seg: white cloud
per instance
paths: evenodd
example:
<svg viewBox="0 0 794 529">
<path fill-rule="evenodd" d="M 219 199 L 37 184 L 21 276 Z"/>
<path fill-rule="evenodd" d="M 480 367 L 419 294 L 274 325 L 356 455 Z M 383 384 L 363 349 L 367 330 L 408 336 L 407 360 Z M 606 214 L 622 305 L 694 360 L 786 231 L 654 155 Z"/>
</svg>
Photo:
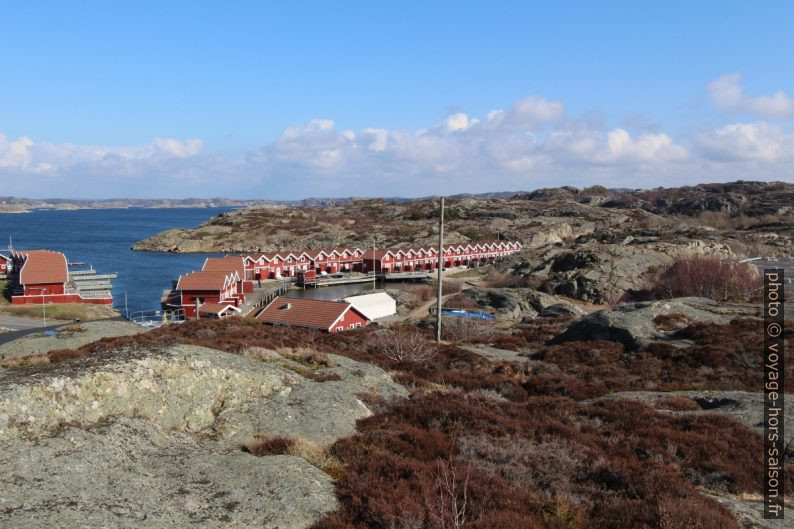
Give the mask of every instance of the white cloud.
<svg viewBox="0 0 794 529">
<path fill-rule="evenodd" d="M 764 121 L 732 124 L 701 132 L 686 146 L 659 129 L 609 128 L 589 114 L 580 117 L 567 115 L 562 103 L 531 95 L 502 110 L 493 110 L 478 117 L 459 111 L 430 127 L 410 130 L 367 127 L 357 131 L 337 128 L 333 120 L 317 119 L 287 127 L 277 139 L 241 159 L 207 151 L 200 139 L 159 138 L 140 146 L 105 147 L 37 142 L 25 136 L 10 140 L 0 134 L 0 187 L 4 194 L 35 196 L 194 196 L 198 195 L 281 198 L 339 195 L 376 196 L 413 196 L 440 193 L 480 192 L 503 189 L 529 189 L 541 186 L 605 184 L 615 186 L 646 187 L 740 178 L 794 179 L 794 132 Z M 726 76 L 708 86 L 717 104 L 725 108 L 762 104 L 743 97 L 738 76 Z M 781 103 L 762 103 L 770 109 Z"/>
<path fill-rule="evenodd" d="M 779 126 L 763 122 L 757 123 L 739 123 L 731 124 L 703 134 L 697 138 L 695 144 L 697 149 L 708 159 L 720 162 L 741 161 L 750 161 L 774 163 L 780 163 L 794 160 L 794 133 L 787 133 Z"/>
<path fill-rule="evenodd" d="M 781 91 L 775 93 L 771 95 L 748 98 L 744 96 L 744 92 L 741 82 L 741 74 L 734 73 L 724 75 L 709 83 L 708 89 L 713 101 L 718 108 L 734 112 L 745 112 L 757 114 L 769 118 L 785 118 L 794 116 L 794 100 Z"/>
<path fill-rule="evenodd" d="M 30 148 L 33 144 L 32 140 L 25 136 L 21 137 L 14 141 L 9 142 L 4 134 L 0 134 L 0 168 L 10 168 L 25 169 L 29 167 L 31 158 Z"/>
<path fill-rule="evenodd" d="M 508 111 L 494 110 L 487 114 L 486 127 L 506 131 L 531 131 L 545 124 L 557 121 L 563 117 L 565 111 L 563 104 L 557 101 L 550 101 L 538 96 L 534 95 L 522 99 L 514 103 Z"/>
</svg>

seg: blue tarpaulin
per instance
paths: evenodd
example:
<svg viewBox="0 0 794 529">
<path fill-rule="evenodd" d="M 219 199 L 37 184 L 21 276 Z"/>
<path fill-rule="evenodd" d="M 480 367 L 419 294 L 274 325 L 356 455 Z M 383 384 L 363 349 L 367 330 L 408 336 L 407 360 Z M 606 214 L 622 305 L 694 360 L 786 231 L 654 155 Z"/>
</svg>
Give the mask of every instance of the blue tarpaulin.
<svg viewBox="0 0 794 529">
<path fill-rule="evenodd" d="M 442 315 L 448 315 L 462 317 L 493 320 L 494 316 L 490 314 L 484 313 L 474 312 L 470 312 L 461 310 L 443 309 L 442 307 Z"/>
</svg>

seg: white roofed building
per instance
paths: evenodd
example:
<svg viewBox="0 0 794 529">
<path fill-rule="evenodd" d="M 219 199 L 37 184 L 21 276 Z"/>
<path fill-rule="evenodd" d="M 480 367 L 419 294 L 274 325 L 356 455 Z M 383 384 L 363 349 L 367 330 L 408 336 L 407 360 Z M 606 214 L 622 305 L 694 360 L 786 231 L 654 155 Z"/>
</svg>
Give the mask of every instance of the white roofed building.
<svg viewBox="0 0 794 529">
<path fill-rule="evenodd" d="M 395 299 L 384 292 L 375 293 L 348 297 L 343 300 L 349 303 L 357 310 L 371 320 L 382 318 L 396 314 L 397 308 Z"/>
</svg>

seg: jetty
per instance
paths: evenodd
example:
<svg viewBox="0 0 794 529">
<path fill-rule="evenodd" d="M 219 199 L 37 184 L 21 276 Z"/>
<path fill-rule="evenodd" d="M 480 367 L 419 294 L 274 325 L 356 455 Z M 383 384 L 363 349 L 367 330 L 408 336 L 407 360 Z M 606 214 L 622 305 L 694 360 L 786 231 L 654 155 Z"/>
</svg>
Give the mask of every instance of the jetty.
<svg viewBox="0 0 794 529">
<path fill-rule="evenodd" d="M 313 269 L 306 271 L 299 271 L 295 282 L 296 286 L 303 287 L 311 286 L 315 287 L 340 285 L 362 283 L 371 283 L 377 281 L 383 282 L 388 281 L 423 280 L 434 277 L 435 273 L 429 270 L 399 272 L 385 273 L 381 272 L 375 273 L 371 272 L 363 273 L 343 273 L 331 275 L 317 275 Z"/>
</svg>

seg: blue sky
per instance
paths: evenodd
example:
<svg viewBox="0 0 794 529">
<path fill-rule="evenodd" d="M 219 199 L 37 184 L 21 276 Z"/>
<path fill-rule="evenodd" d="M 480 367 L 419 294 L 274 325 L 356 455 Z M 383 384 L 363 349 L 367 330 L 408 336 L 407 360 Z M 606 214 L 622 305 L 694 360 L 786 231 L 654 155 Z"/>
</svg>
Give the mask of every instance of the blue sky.
<svg viewBox="0 0 794 529">
<path fill-rule="evenodd" d="M 13 2 L 0 0 L 0 195 L 87 197 L 132 196 L 227 196 L 269 198 L 363 195 L 414 195 L 520 189 L 562 184 L 649 187 L 740 178 L 793 181 L 794 141 L 794 5 L 790 2 L 389 2 Z"/>
</svg>

